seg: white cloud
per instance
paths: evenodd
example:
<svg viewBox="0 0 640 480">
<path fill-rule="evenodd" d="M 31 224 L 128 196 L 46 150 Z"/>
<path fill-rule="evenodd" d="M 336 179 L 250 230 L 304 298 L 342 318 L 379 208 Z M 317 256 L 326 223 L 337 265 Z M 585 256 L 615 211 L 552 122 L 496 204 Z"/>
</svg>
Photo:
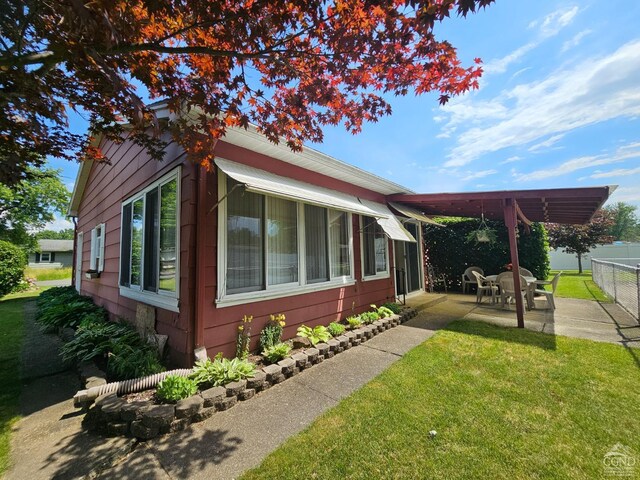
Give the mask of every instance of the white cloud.
<svg viewBox="0 0 640 480">
<path fill-rule="evenodd" d="M 598 178 L 617 177 L 633 175 L 640 173 L 640 167 L 636 168 L 630 169 L 615 169 L 610 171 L 604 172 L 598 172 L 591 175 L 591 178 Z M 639 189 L 640 191 L 640 186 Z"/>
<path fill-rule="evenodd" d="M 594 32 L 590 29 L 587 29 L 580 32 L 575 35 L 571 39 L 564 42 L 561 49 L 561 54 L 579 45 L 584 37 Z"/>
<path fill-rule="evenodd" d="M 599 155 L 578 157 L 564 162 L 557 166 L 539 170 L 524 174 L 514 173 L 515 179 L 520 182 L 532 181 L 536 181 L 568 174 L 580 170 L 597 166 L 621 162 L 633 158 L 640 158 L 640 149 L 636 150 L 621 147 L 612 155 Z"/>
<path fill-rule="evenodd" d="M 73 223 L 66 219 L 56 215 L 56 217 L 53 221 L 46 224 L 44 228 L 46 230 L 60 231 L 66 229 L 73 229 L 74 227 Z"/>
<path fill-rule="evenodd" d="M 633 203 L 637 204 L 640 203 L 640 188 L 635 186 L 633 187 L 620 187 L 615 190 L 608 201 L 612 202 L 624 202 Z"/>
<path fill-rule="evenodd" d="M 525 145 L 550 135 L 558 135 L 582 127 L 620 117 L 632 117 L 640 115 L 640 90 L 637 86 L 637 80 L 640 76 L 640 40 L 635 40 L 624 45 L 611 54 L 600 57 L 590 58 L 570 69 L 556 71 L 543 80 L 519 85 L 491 99 L 474 102 L 474 97 L 466 96 L 448 108 L 444 106 L 441 110 L 450 115 L 450 120 L 443 126 L 444 130 L 456 129 L 463 123 L 471 126 L 457 135 L 457 144 L 451 151 L 444 166 L 457 167 L 465 165 L 487 153 L 498 151 L 504 148 Z"/>
<path fill-rule="evenodd" d="M 533 145 L 527 149 L 530 152 L 535 152 L 539 150 L 551 147 L 564 137 L 564 134 L 559 134 L 550 137 L 546 140 Z"/>
<path fill-rule="evenodd" d="M 522 160 L 522 157 L 515 155 L 517 156 L 512 156 L 501 162 L 498 164 L 502 165 L 515 162 Z"/>
<path fill-rule="evenodd" d="M 534 21 L 529 24 L 529 28 L 532 29 L 540 25 L 537 39 L 519 47 L 503 57 L 491 60 L 482 67 L 485 74 L 491 74 L 504 73 L 507 69 L 509 65 L 515 62 L 539 45 L 543 41 L 558 34 L 562 29 L 571 24 L 579 10 L 577 6 L 569 8 L 561 8 L 544 17 L 541 21 Z M 516 76 L 526 69 L 522 69 L 514 74 Z"/>
<path fill-rule="evenodd" d="M 498 173 L 497 170 L 492 169 L 490 170 L 486 170 L 475 172 L 468 172 L 467 176 L 466 176 L 461 180 L 465 181 L 468 181 L 474 179 L 481 178 Z"/>
<path fill-rule="evenodd" d="M 542 22 L 540 28 L 540 33 L 543 37 L 547 38 L 558 34 L 561 29 L 572 23 L 579 10 L 577 6 L 569 8 L 562 8 L 555 11 L 545 17 Z"/>
</svg>

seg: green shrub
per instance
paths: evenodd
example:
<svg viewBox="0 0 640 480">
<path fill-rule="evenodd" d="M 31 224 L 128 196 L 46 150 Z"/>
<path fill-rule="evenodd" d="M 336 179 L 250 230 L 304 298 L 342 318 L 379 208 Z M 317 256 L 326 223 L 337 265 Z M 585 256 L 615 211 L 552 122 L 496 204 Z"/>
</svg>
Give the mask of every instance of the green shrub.
<svg viewBox="0 0 640 480">
<path fill-rule="evenodd" d="M 370 312 L 363 312 L 363 313 L 359 315 L 361 322 L 365 324 L 370 324 L 380 319 L 380 315 L 376 312 L 368 311 Z"/>
<path fill-rule="evenodd" d="M 350 329 L 353 329 L 357 328 L 363 324 L 363 322 L 358 314 L 354 316 L 351 316 L 347 317 L 346 321 Z"/>
<path fill-rule="evenodd" d="M 285 314 L 278 314 L 276 315 L 270 315 L 270 319 L 260 333 L 259 343 L 260 351 L 264 351 L 269 348 L 281 343 L 282 339 L 283 328 L 285 325 Z"/>
<path fill-rule="evenodd" d="M 267 348 L 262 352 L 263 357 L 270 363 L 275 363 L 281 360 L 287 356 L 291 350 L 291 346 L 285 343 L 281 343 L 274 345 Z"/>
<path fill-rule="evenodd" d="M 389 310 L 394 314 L 400 314 L 402 310 L 402 306 L 397 303 L 393 302 L 391 302 L 383 304 L 383 307 L 387 308 Z"/>
<path fill-rule="evenodd" d="M 371 305 L 370 305 L 379 318 L 386 318 L 392 316 L 394 313 L 394 311 L 383 305 L 384 306 L 377 307 L 377 306 L 373 304 Z"/>
<path fill-rule="evenodd" d="M 25 252 L 17 246 L 9 242 L 4 241 L 0 241 L 0 298 L 12 292 L 15 288 L 19 286 L 24 276 L 24 270 L 27 260 Z"/>
<path fill-rule="evenodd" d="M 142 341 L 137 332 L 133 327 L 127 324 L 105 321 L 102 314 L 86 314 L 78 327 L 72 340 L 62 346 L 60 353 L 65 362 L 85 362 L 95 358 L 106 357 L 108 353 L 112 351 L 116 343 L 122 343 L 134 346 L 139 345 Z"/>
<path fill-rule="evenodd" d="M 326 327 L 322 326 L 317 326 L 313 328 L 302 325 L 297 329 L 297 335 L 303 337 L 308 338 L 314 347 L 318 343 L 327 341 L 332 337 Z"/>
<path fill-rule="evenodd" d="M 337 322 L 331 322 L 327 327 L 327 329 L 332 336 L 335 337 L 342 335 L 345 331 L 346 329 L 345 325 L 341 324 Z"/>
<path fill-rule="evenodd" d="M 44 330 L 49 330 L 60 328 L 70 327 L 74 328 L 80 325 L 85 316 L 90 315 L 107 319 L 107 312 L 102 307 L 95 305 L 90 297 L 82 296 L 77 293 L 73 287 L 56 287 L 48 290 L 42 293 L 41 297 L 38 301 L 38 311 L 36 319 Z"/>
<path fill-rule="evenodd" d="M 190 377 L 199 385 L 206 384 L 213 386 L 218 386 L 251 377 L 255 374 L 255 365 L 247 360 L 235 358 L 230 360 L 222 357 L 219 353 L 214 360 L 209 359 L 197 362 L 193 372 Z"/>
<path fill-rule="evenodd" d="M 480 266 L 486 275 L 497 274 L 504 271 L 504 265 L 511 263 L 507 229 L 502 221 L 486 221 L 488 226 L 496 230 L 497 237 L 494 243 L 483 243 L 467 242 L 466 237 L 468 233 L 478 228 L 480 219 L 447 218 L 443 217 L 438 219 L 446 228 L 430 225 L 424 225 L 425 250 L 428 262 L 432 264 L 437 273 L 446 275 L 448 288 L 452 290 L 461 290 L 461 276 L 469 266 Z M 530 228 L 530 233 L 527 233 L 522 225 L 518 225 L 518 249 L 521 266 L 527 268 L 539 279 L 547 278 L 549 270 L 548 245 L 546 231 L 541 223 L 533 223 Z"/>
<path fill-rule="evenodd" d="M 157 395 L 160 400 L 165 403 L 175 403 L 180 400 L 187 398 L 193 395 L 197 392 L 197 385 L 195 381 L 189 378 L 175 375 L 169 375 L 157 385 L 156 390 Z"/>
<path fill-rule="evenodd" d="M 160 362 L 157 348 L 138 337 L 139 340 L 134 344 L 129 344 L 126 339 L 118 339 L 113 343 L 112 350 L 108 355 L 107 372 L 111 379 L 122 380 L 141 377 L 150 375 L 164 371 L 164 368 Z"/>
</svg>

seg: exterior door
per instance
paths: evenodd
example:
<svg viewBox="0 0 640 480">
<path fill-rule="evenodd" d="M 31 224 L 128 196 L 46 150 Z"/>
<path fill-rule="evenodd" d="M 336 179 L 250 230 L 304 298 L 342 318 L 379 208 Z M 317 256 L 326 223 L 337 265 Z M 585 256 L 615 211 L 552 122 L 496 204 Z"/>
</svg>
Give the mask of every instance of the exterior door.
<svg viewBox="0 0 640 480">
<path fill-rule="evenodd" d="M 81 289 L 82 271 L 82 261 L 83 239 L 83 232 L 79 232 L 77 235 L 76 246 L 76 252 L 75 275 L 75 288 L 79 293 Z"/>
<path fill-rule="evenodd" d="M 418 225 L 414 223 L 405 223 L 405 228 L 417 239 L 416 243 L 394 241 L 396 273 L 396 294 L 401 295 L 421 290 L 422 286 L 422 255 L 420 229 Z"/>
</svg>

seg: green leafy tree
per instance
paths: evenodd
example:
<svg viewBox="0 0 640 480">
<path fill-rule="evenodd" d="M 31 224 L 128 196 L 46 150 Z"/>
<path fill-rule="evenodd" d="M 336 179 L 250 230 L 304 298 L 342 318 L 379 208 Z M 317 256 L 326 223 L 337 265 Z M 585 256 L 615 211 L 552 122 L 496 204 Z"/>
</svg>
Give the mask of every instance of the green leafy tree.
<svg viewBox="0 0 640 480">
<path fill-rule="evenodd" d="M 68 240 L 74 240 L 74 230 L 70 228 L 68 229 L 64 229 L 59 231 L 47 230 L 42 230 L 35 233 L 35 238 L 38 239 Z"/>
<path fill-rule="evenodd" d="M 640 222 L 635 212 L 637 207 L 623 202 L 619 202 L 613 205 L 603 208 L 611 218 L 612 224 L 609 230 L 609 235 L 613 236 L 613 240 L 628 241 L 638 241 L 640 238 Z"/>
<path fill-rule="evenodd" d="M 582 256 L 590 252 L 590 250 L 600 244 L 610 243 L 613 239 L 609 233 L 613 222 L 609 212 L 605 210 L 598 210 L 590 223 L 583 225 L 574 225 L 546 224 L 548 235 L 550 248 L 562 248 L 564 252 L 577 255 L 579 273 L 583 273 L 582 260 Z"/>
<path fill-rule="evenodd" d="M 33 250 L 36 246 L 35 236 L 32 232 L 43 228 L 47 222 L 54 221 L 55 213 L 65 214 L 70 196 L 69 192 L 60 179 L 58 170 L 49 168 L 41 169 L 30 167 L 27 170 L 28 179 L 22 180 L 11 187 L 0 183 L 0 239 L 11 242 L 22 247 L 26 250 Z"/>
</svg>

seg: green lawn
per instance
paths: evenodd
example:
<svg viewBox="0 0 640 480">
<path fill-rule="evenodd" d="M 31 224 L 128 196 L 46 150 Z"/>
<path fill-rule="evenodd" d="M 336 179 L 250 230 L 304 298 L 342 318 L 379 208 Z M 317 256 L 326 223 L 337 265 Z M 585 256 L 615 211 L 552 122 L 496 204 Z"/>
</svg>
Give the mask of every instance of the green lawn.
<svg viewBox="0 0 640 480">
<path fill-rule="evenodd" d="M 0 478 L 8 468 L 11 426 L 18 418 L 18 405 L 21 386 L 19 369 L 20 365 L 20 352 L 23 334 L 23 306 L 25 301 L 38 296 L 41 290 L 33 292 L 27 292 L 5 296 L 0 301 Z"/>
<path fill-rule="evenodd" d="M 25 277 L 35 278 L 37 281 L 56 280 L 71 279 L 72 273 L 72 267 L 54 268 L 33 268 L 27 267 L 25 270 Z"/>
<path fill-rule="evenodd" d="M 605 302 L 611 302 L 611 300 L 592 280 L 591 271 L 580 274 L 576 271 L 563 271 L 562 276 L 560 277 L 556 293 L 557 297 L 575 298 L 580 299 L 595 300 Z M 550 281 L 557 272 L 558 271 L 552 271 L 549 278 Z"/>
<path fill-rule="evenodd" d="M 603 456 L 618 442 L 640 454 L 640 368 L 628 350 L 619 346 L 500 327 L 472 321 L 457 321 L 412 351 L 371 382 L 322 416 L 301 434 L 292 438 L 265 459 L 262 465 L 244 475 L 242 479 L 432 479 L 510 479 L 603 478 Z M 438 431 L 434 439 L 428 435 L 431 430 Z"/>
</svg>

